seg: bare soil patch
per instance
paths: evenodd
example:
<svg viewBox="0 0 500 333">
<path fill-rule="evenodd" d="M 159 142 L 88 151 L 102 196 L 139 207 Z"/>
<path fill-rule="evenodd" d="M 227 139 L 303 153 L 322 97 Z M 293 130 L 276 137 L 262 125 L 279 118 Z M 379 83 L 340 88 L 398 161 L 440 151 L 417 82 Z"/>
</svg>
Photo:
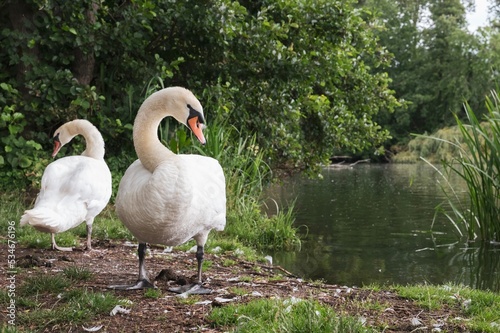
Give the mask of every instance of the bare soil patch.
<svg viewBox="0 0 500 333">
<path fill-rule="evenodd" d="M 16 275 L 16 286 L 20 286 L 27 277 L 39 274 L 60 274 L 63 269 L 70 266 L 84 267 L 93 272 L 93 277 L 89 280 L 75 283 L 71 288 L 87 288 L 95 292 L 112 293 L 121 299 L 127 299 L 131 301 L 129 314 L 104 315 L 91 319 L 83 325 L 46 325 L 40 332 L 85 332 L 84 327 L 103 326 L 98 332 L 225 332 L 231 328 L 214 327 L 207 317 L 213 307 L 246 302 L 259 298 L 313 298 L 332 307 L 338 312 L 358 317 L 368 325 L 380 328 L 386 332 L 430 332 L 437 329 L 441 331 L 466 332 L 466 328 L 450 319 L 460 316 L 460 308 L 448 308 L 438 311 L 429 311 L 418 306 L 414 302 L 398 297 L 392 290 L 376 291 L 352 287 L 309 282 L 293 276 L 281 268 L 248 262 L 230 254 L 219 255 L 207 253 L 204 258 L 211 263 L 204 273 L 205 285 L 213 290 L 212 294 L 191 296 L 186 300 L 178 297 L 167 289 L 177 286 L 178 282 L 194 278 L 196 274 L 196 262 L 194 254 L 177 251 L 163 253 L 163 248 L 152 248 L 145 264 L 152 279 L 161 271 L 167 268 L 175 275 L 175 281 L 162 278 L 155 282 L 162 293 L 159 298 L 147 298 L 142 291 L 118 291 L 107 289 L 108 285 L 134 282 L 137 278 L 138 264 L 135 247 L 123 242 L 108 242 L 96 241 L 94 245 L 95 251 L 58 252 L 50 250 L 16 248 L 17 265 L 22 268 Z M 58 300 L 52 295 L 48 295 L 43 306 L 54 307 Z M 1 253 L 6 253 L 6 244 L 1 244 Z M 4 264 L 1 268 L 3 277 L 8 267 Z M 3 278 L 0 285 L 5 290 L 7 283 Z M 0 315 L 6 319 L 6 311 L 2 308 Z M 23 307 L 19 306 L 18 311 L 23 311 Z M 421 324 L 415 325 L 416 318 Z"/>
</svg>

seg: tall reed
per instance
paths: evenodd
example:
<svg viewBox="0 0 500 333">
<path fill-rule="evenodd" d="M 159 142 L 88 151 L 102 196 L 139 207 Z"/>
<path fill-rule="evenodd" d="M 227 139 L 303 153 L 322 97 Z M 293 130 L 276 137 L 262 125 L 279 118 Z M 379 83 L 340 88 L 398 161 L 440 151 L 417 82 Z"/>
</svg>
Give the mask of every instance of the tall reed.
<svg viewBox="0 0 500 333">
<path fill-rule="evenodd" d="M 500 99 L 497 92 L 492 92 L 492 98 L 487 98 L 486 103 L 488 113 L 484 116 L 484 120 L 480 121 L 469 105 L 465 103 L 465 108 L 468 124 L 466 124 L 456 116 L 455 117 L 462 138 L 455 142 L 445 141 L 458 148 L 458 156 L 449 161 L 442 161 L 446 172 L 444 176 L 449 177 L 456 174 L 465 181 L 470 199 L 468 207 L 456 203 L 456 195 L 450 195 L 449 191 L 445 191 L 453 213 L 447 215 L 451 222 L 464 227 L 469 240 L 474 240 L 478 238 L 484 241 L 500 242 L 500 186 L 499 181 L 500 159 L 500 112 L 499 103 Z"/>
</svg>

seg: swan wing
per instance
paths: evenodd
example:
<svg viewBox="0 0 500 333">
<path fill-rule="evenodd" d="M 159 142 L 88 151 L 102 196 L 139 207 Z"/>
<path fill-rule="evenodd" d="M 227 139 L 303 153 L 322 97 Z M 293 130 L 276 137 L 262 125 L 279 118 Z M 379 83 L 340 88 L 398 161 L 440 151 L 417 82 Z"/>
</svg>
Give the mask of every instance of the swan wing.
<svg viewBox="0 0 500 333">
<path fill-rule="evenodd" d="M 52 232 L 56 233 L 65 231 L 78 225 L 85 220 L 94 218 L 106 205 L 111 195 L 111 174 L 105 162 L 84 156 L 72 156 L 62 158 L 50 164 L 46 169 L 42 177 L 41 189 L 33 209 L 26 211 L 21 220 L 21 224 L 30 224 L 42 231 Z"/>
</svg>

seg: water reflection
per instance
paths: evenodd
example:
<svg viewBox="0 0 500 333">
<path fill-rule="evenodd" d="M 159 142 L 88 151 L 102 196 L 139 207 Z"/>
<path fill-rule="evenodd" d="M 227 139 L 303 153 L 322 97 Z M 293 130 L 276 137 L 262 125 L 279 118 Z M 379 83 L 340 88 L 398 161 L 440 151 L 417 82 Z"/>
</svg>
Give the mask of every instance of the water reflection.
<svg viewBox="0 0 500 333">
<path fill-rule="evenodd" d="M 297 218 L 296 223 L 304 239 L 301 251 L 274 253 L 276 263 L 300 276 L 324 280 L 331 283 L 360 286 L 372 283 L 390 284 L 423 283 L 441 284 L 451 282 L 460 283 L 483 289 L 500 290 L 500 257 L 499 249 L 494 247 L 468 248 L 444 216 L 438 216 L 431 231 L 432 222 L 435 216 L 435 207 L 445 199 L 439 184 L 442 180 L 435 170 L 424 164 L 408 165 L 363 165 L 348 169 L 325 169 L 323 181 L 295 178 L 279 186 L 274 186 L 269 192 L 269 196 L 283 204 L 296 198 Z M 457 179 L 452 185 L 460 192 L 461 184 Z M 464 201 L 467 196 L 461 190 Z"/>
</svg>

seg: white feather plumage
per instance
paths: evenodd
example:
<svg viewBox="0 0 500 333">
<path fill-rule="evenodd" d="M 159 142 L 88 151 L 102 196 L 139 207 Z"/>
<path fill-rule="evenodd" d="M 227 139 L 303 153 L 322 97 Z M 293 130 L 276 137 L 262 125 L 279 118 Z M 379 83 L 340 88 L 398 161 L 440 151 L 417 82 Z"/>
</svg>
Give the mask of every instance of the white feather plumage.
<svg viewBox="0 0 500 333">
<path fill-rule="evenodd" d="M 171 152 L 157 138 L 157 128 L 163 117 L 172 116 L 182 123 L 189 126 L 201 142 L 206 143 L 201 130 L 204 122 L 201 104 L 190 91 L 179 87 L 170 87 L 155 93 L 144 102 L 137 115 L 134 125 L 134 144 L 139 158 L 129 167 L 121 180 L 115 204 L 117 215 L 143 246 L 139 248 L 140 267 L 139 280 L 145 280 L 144 284 L 129 286 L 114 286 L 123 289 L 136 289 L 150 284 L 145 274 L 143 259 L 144 243 L 161 244 L 169 246 L 179 245 L 194 237 L 200 250 L 197 256 L 199 264 L 199 276 L 201 281 L 201 262 L 203 255 L 203 248 L 211 229 L 223 230 L 226 222 L 226 207 L 225 180 L 223 171 L 218 161 L 212 158 L 198 155 L 178 155 Z M 196 109 L 196 117 L 194 122 L 190 122 Z"/>
<path fill-rule="evenodd" d="M 54 154 L 65 144 L 77 135 L 84 135 L 87 146 L 85 152 L 79 156 L 64 157 L 49 164 L 42 175 L 41 188 L 33 208 L 25 211 L 20 221 L 20 225 L 30 225 L 40 231 L 55 234 L 64 232 L 77 226 L 85 221 L 87 225 L 88 236 L 87 241 L 87 248 L 91 248 L 91 238 L 92 226 L 94 219 L 108 203 L 112 191 L 111 180 L 111 174 L 107 165 L 104 160 L 104 142 L 100 133 L 91 123 L 85 120 L 77 119 L 61 126 L 55 133 L 59 142 Z M 67 248 L 60 248 L 55 243 L 54 237 L 52 237 L 53 248 L 64 250 L 70 250 Z"/>
</svg>

